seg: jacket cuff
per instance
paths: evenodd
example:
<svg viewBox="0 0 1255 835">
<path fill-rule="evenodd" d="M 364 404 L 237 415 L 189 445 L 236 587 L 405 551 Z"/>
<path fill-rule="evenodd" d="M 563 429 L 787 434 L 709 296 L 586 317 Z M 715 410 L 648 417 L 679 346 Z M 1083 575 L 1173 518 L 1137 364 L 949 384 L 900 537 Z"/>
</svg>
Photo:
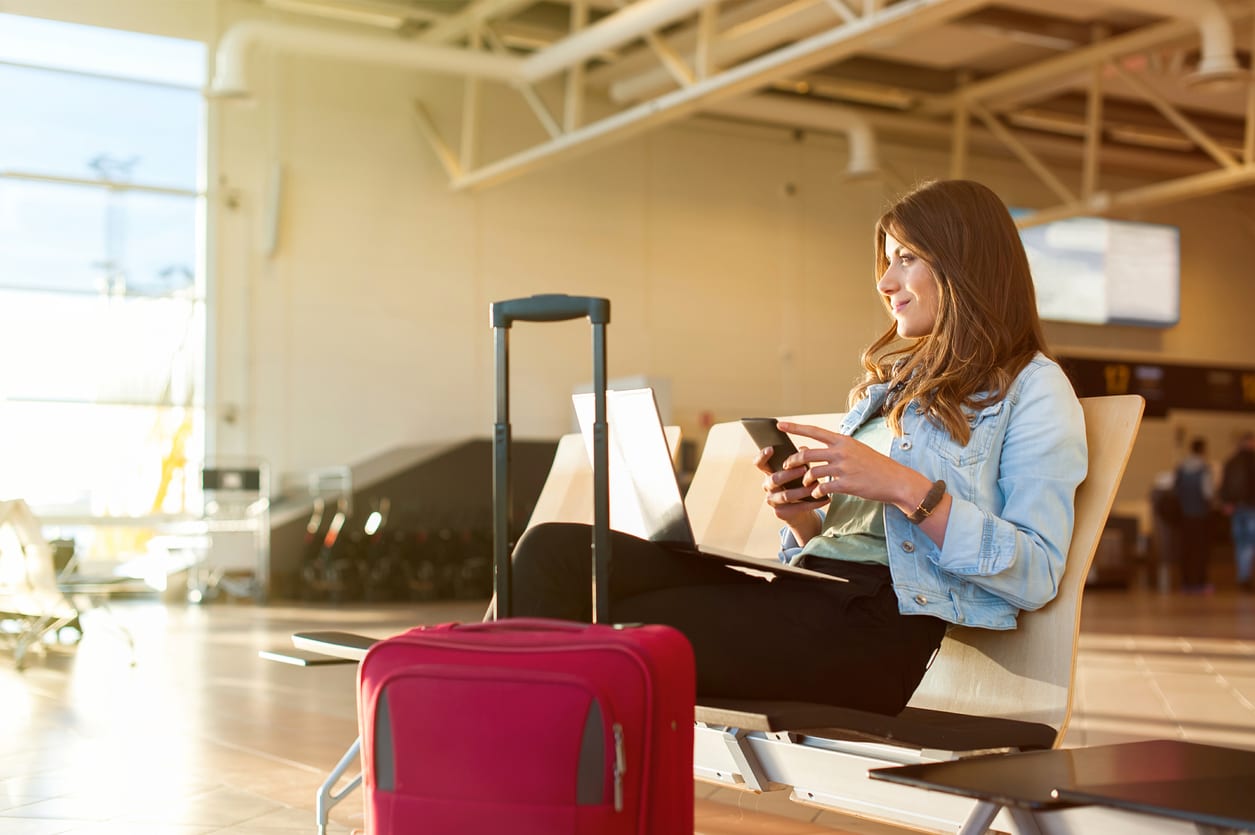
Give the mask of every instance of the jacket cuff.
<svg viewBox="0 0 1255 835">
<path fill-rule="evenodd" d="M 796 557 L 801 554 L 803 547 L 797 541 L 791 529 L 786 525 L 779 530 L 780 548 L 777 559 L 784 564 L 791 564 Z M 817 509 L 813 511 L 819 520 L 821 531 L 825 518 L 824 509 Z"/>
</svg>

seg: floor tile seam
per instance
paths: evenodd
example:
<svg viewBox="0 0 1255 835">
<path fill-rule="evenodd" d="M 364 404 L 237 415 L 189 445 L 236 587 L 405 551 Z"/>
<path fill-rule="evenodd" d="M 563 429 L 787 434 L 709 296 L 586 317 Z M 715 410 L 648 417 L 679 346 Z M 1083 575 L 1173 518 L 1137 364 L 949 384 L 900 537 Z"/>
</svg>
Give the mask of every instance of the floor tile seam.
<svg viewBox="0 0 1255 835">
<path fill-rule="evenodd" d="M 0 810 L 0 821 L 8 820 L 31 821 L 62 821 L 73 822 L 73 826 L 90 825 L 96 825 L 108 823 L 109 818 L 89 817 L 81 817 L 73 815 L 60 815 L 53 817 L 24 814 L 12 814 L 18 812 L 23 808 L 58 799 L 59 798 L 40 798 L 29 803 L 6 810 Z"/>
<path fill-rule="evenodd" d="M 745 816 L 764 815 L 771 815 L 778 818 L 770 812 L 752 808 L 748 804 L 757 804 L 761 802 L 767 802 L 764 795 L 735 789 L 728 789 L 736 792 L 736 804 L 726 803 L 716 799 L 712 796 L 703 799 L 705 803 L 718 805 L 734 811 L 744 819 Z M 809 818 L 798 817 L 789 819 L 809 824 L 815 824 L 824 813 L 836 810 L 804 803 L 797 802 L 791 799 L 790 808 L 795 811 L 809 810 L 811 814 Z M 714 817 L 725 817 L 715 813 Z"/>
<path fill-rule="evenodd" d="M 1235 685 L 1231 682 L 1223 672 L 1212 668 L 1216 679 L 1230 694 L 1237 702 L 1248 710 L 1255 711 L 1255 704 Z"/>
<path fill-rule="evenodd" d="M 213 829 L 206 835 L 213 835 L 213 833 L 227 831 L 248 825 L 251 821 L 255 821 L 275 813 L 275 808 L 271 810 L 238 820 L 228 825 Z M 308 831 L 308 827 L 295 828 L 287 827 L 263 827 L 256 829 L 258 835 L 263 833 L 304 832 Z M 282 808 L 303 811 L 298 807 L 287 806 L 286 804 L 277 804 Z M 311 818 L 316 817 L 312 809 L 309 813 Z"/>
<path fill-rule="evenodd" d="M 311 774 L 322 776 L 329 770 L 325 767 L 316 766 L 283 757 L 245 745 L 226 741 L 216 737 L 202 734 L 196 737 L 203 743 L 220 747 L 228 750 L 253 756 L 293 768 Z"/>
<path fill-rule="evenodd" d="M 1200 732 L 1239 735 L 1255 735 L 1255 721 L 1252 720 L 1253 713 L 1239 706 L 1240 715 L 1227 717 L 1215 716 L 1210 718 L 1205 716 L 1185 717 L 1161 715 L 1130 715 L 1097 711 L 1087 714 L 1082 718 L 1086 727 L 1095 727 L 1099 725 L 1117 723 L 1128 725 L 1141 725 L 1163 729 L 1170 727 L 1177 727 L 1186 732 Z"/>
<path fill-rule="evenodd" d="M 1151 639 L 1145 636 L 1126 635 L 1120 640 L 1085 640 L 1083 634 L 1078 649 L 1079 656 L 1096 655 L 1120 655 L 1141 652 L 1152 654 L 1176 654 L 1193 656 L 1222 655 L 1255 659 L 1255 644 L 1245 639 L 1237 638 L 1227 638 L 1179 636 L 1162 636 Z"/>
<path fill-rule="evenodd" d="M 1220 690 L 1224 691 L 1245 709 L 1255 711 L 1255 704 L 1243 694 L 1239 688 L 1230 681 L 1224 672 L 1218 669 L 1209 661 L 1203 659 L 1204 663 L 1202 669 L 1198 671 L 1178 670 L 1153 670 L 1147 667 L 1156 688 L 1165 698 L 1170 700 L 1160 680 L 1160 676 L 1185 679 L 1206 677 Z"/>
<path fill-rule="evenodd" d="M 1139 655 L 1137 659 L 1142 672 L 1148 681 L 1152 690 L 1160 700 L 1162 707 L 1168 716 L 1177 722 L 1178 733 L 1183 734 L 1179 718 L 1155 673 L 1151 670 L 1144 657 Z"/>
<path fill-rule="evenodd" d="M 315 814 L 313 808 L 306 809 L 285 804 L 255 795 L 259 799 L 271 804 L 272 808 L 233 820 L 229 824 L 221 821 L 205 822 L 187 821 L 187 811 L 174 810 L 169 815 L 177 820 L 167 820 L 165 814 L 155 814 L 152 808 L 139 811 L 132 809 L 124 813 L 93 823 L 101 823 L 114 826 L 148 826 L 167 825 L 196 826 L 209 828 L 211 832 L 241 826 L 277 812 L 291 810 L 301 812 L 307 811 L 311 820 Z M 284 831 L 284 827 L 262 827 L 268 830 Z"/>
<path fill-rule="evenodd" d="M 1164 738 L 1167 734 L 1182 739 L 1187 738 L 1187 730 L 1178 723 L 1170 720 L 1129 717 L 1105 717 L 1100 719 L 1090 718 L 1084 724 L 1085 734 L 1111 734 L 1115 733 L 1126 735 L 1130 741 L 1157 738 Z"/>
</svg>

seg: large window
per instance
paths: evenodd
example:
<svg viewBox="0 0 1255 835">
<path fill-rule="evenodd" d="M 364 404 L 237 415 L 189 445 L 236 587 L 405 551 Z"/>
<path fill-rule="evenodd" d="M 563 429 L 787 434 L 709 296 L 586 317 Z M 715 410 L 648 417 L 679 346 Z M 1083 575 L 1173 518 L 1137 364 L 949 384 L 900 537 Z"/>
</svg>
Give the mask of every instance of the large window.
<svg viewBox="0 0 1255 835">
<path fill-rule="evenodd" d="M 0 113 L 0 374 L 0 497 L 20 497 L 45 514 L 140 515 L 198 510 L 198 476 L 204 453 L 205 320 L 203 147 L 205 46 L 197 42 L 0 14 Z"/>
</svg>

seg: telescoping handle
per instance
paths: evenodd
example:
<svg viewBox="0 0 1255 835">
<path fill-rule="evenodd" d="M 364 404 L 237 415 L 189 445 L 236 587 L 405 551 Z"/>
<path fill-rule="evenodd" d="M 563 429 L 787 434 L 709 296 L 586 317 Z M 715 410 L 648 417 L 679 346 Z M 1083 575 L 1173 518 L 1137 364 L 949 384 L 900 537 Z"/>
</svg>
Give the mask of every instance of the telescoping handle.
<svg viewBox="0 0 1255 835">
<path fill-rule="evenodd" d="M 593 325 L 609 323 L 610 304 L 607 298 L 573 296 L 562 294 L 544 294 L 492 303 L 491 308 L 492 324 L 493 328 L 508 328 L 516 321 L 562 321 L 587 317 Z"/>
<path fill-rule="evenodd" d="M 495 302 L 490 307 L 496 354 L 496 420 L 494 425 L 493 512 L 494 589 L 496 598 L 495 617 L 501 619 L 512 615 L 511 560 L 512 541 L 511 436 L 509 405 L 508 332 L 514 321 L 561 321 L 587 317 L 592 323 L 594 412 L 593 434 L 594 522 L 592 537 L 592 572 L 593 622 L 609 623 L 609 568 L 611 555 L 609 537 L 609 464 L 606 407 L 606 366 L 605 327 L 610 317 L 610 302 L 603 298 L 547 294 Z"/>
</svg>

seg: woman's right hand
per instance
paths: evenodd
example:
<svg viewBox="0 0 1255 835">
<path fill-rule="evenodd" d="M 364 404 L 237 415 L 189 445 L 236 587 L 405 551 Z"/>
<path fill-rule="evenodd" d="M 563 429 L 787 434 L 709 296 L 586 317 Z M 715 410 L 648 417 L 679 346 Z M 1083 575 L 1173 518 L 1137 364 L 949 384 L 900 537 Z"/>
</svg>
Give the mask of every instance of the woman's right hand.
<svg viewBox="0 0 1255 835">
<path fill-rule="evenodd" d="M 812 537 L 820 533 L 820 523 L 813 511 L 826 505 L 830 499 L 826 496 L 817 500 L 812 494 L 815 485 L 789 489 L 781 486 L 805 475 L 808 468 L 804 466 L 773 472 L 768 463 L 773 451 L 771 447 L 766 447 L 758 451 L 753 464 L 766 475 L 762 483 L 767 502 L 778 518 L 790 528 L 799 544 L 803 545 Z"/>
</svg>

